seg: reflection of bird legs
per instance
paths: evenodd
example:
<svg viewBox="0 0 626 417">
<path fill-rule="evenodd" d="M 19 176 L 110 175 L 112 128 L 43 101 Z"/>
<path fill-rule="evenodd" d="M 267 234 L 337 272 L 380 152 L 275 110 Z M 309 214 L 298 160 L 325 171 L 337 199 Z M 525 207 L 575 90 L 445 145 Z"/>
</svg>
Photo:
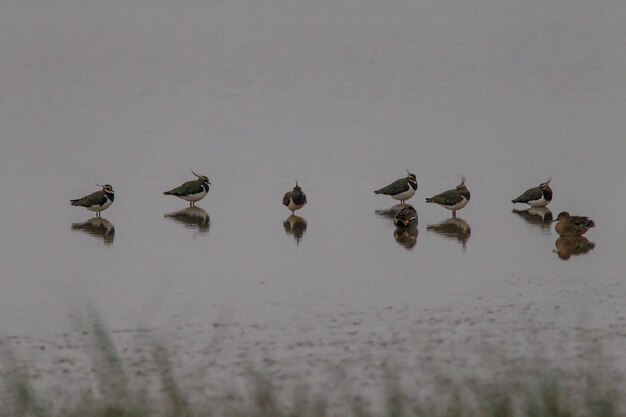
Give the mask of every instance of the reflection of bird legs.
<svg viewBox="0 0 626 417">
<path fill-rule="evenodd" d="M 96 217 L 101 217 L 101 212 L 97 211 L 99 212 L 96 212 Z"/>
</svg>

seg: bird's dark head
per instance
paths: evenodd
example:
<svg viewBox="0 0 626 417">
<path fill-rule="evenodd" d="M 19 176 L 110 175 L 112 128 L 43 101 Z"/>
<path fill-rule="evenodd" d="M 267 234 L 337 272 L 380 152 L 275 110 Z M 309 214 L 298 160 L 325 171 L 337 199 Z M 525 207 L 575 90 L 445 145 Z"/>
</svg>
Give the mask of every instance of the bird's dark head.
<svg viewBox="0 0 626 417">
<path fill-rule="evenodd" d="M 408 173 L 407 180 L 412 183 L 417 183 L 416 175 L 412 173 L 410 173 L 407 169 L 407 175 Z"/>
<path fill-rule="evenodd" d="M 97 186 L 102 187 L 102 191 L 106 193 L 110 194 L 114 193 L 113 187 L 109 184 L 99 185 L 101 184 L 96 184 Z"/>
<path fill-rule="evenodd" d="M 205 183 L 211 185 L 211 184 L 208 177 L 204 176 L 205 175 L 200 175 L 196 173 L 192 170 L 191 171 L 198 179 L 199 180 L 203 183 Z"/>
<path fill-rule="evenodd" d="M 467 190 L 467 187 L 465 185 L 466 178 L 465 176 L 461 176 L 461 183 L 458 185 L 456 187 L 457 190 Z"/>
<path fill-rule="evenodd" d="M 561 220 L 566 220 L 570 218 L 570 214 L 568 212 L 562 211 L 564 212 L 560 212 L 555 220 L 554 220 L 555 222 Z"/>
<path fill-rule="evenodd" d="M 539 187 L 543 190 L 550 190 L 550 188 L 549 184 L 551 180 L 551 177 L 549 177 L 547 181 L 543 183 L 541 183 Z"/>
<path fill-rule="evenodd" d="M 297 181 L 296 179 L 295 184 L 294 188 L 293 186 L 293 191 L 296 192 L 301 192 L 301 190 L 302 190 Z"/>
</svg>

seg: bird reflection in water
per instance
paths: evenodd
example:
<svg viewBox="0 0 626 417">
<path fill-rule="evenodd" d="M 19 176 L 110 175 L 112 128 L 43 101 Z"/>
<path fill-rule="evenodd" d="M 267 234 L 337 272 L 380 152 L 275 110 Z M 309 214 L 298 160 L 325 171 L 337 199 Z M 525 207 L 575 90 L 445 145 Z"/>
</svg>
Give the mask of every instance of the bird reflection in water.
<svg viewBox="0 0 626 417">
<path fill-rule="evenodd" d="M 418 231 L 417 227 L 399 227 L 394 230 L 394 237 L 397 242 L 404 247 L 409 250 L 413 248 L 416 244 L 418 235 Z"/>
<path fill-rule="evenodd" d="M 398 204 L 386 209 L 375 210 L 375 215 L 392 220 L 396 228 L 394 231 L 394 240 L 407 249 L 411 249 L 416 245 L 418 234 L 417 223 L 418 225 L 418 218 L 417 213 L 413 206 L 406 204 Z"/>
<path fill-rule="evenodd" d="M 381 217 L 386 218 L 393 220 L 398 212 L 399 212 L 408 205 L 404 204 L 398 204 L 393 206 L 388 209 L 383 209 L 375 210 L 375 214 Z"/>
<path fill-rule="evenodd" d="M 302 217 L 292 214 L 288 218 L 284 220 L 283 224 L 285 231 L 288 235 L 293 235 L 296 242 L 298 246 L 307 228 L 307 221 Z"/>
<path fill-rule="evenodd" d="M 436 225 L 428 225 L 427 230 L 438 233 L 448 238 L 454 238 L 462 244 L 464 251 L 466 248 L 466 244 L 471 234 L 471 227 L 464 219 L 457 217 L 455 218 L 450 218 Z"/>
<path fill-rule="evenodd" d="M 521 210 L 513 209 L 512 212 L 524 219 L 527 223 L 538 227 L 545 230 L 550 234 L 553 220 L 553 215 L 550 209 L 546 207 L 531 207 L 525 210 Z"/>
<path fill-rule="evenodd" d="M 80 231 L 84 233 L 97 238 L 101 238 L 106 246 L 111 246 L 113 243 L 115 235 L 115 228 L 113 224 L 105 218 L 99 217 L 94 217 L 83 223 L 73 223 L 71 227 L 73 230 Z"/>
<path fill-rule="evenodd" d="M 575 237 L 560 237 L 555 241 L 556 250 L 553 252 L 556 252 L 561 260 L 568 260 L 572 255 L 576 256 L 584 254 L 590 251 L 595 247 L 595 243 L 591 242 L 586 238 L 581 236 Z"/>
<path fill-rule="evenodd" d="M 205 210 L 197 206 L 193 206 L 175 212 L 167 213 L 163 216 L 182 224 L 185 228 L 197 230 L 201 233 L 207 233 L 210 228 L 210 216 Z"/>
</svg>

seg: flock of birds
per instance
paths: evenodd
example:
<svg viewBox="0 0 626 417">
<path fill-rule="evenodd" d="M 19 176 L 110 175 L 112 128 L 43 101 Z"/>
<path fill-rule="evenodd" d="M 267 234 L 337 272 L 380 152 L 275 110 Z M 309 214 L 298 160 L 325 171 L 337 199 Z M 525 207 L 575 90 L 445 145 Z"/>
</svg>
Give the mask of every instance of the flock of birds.
<svg viewBox="0 0 626 417">
<path fill-rule="evenodd" d="M 407 177 L 401 178 L 373 192 L 377 194 L 387 195 L 400 202 L 400 209 L 394 214 L 393 221 L 397 228 L 414 228 L 417 224 L 417 212 L 411 204 L 405 204 L 407 200 L 414 196 L 418 187 L 416 175 L 407 171 Z M 466 177 L 461 177 L 461 183 L 453 189 L 447 190 L 432 197 L 426 198 L 426 203 L 434 203 L 451 211 L 454 220 L 457 211 L 462 209 L 470 202 L 470 192 L 465 184 Z M 167 195 L 172 195 L 189 202 L 190 207 L 194 207 L 195 203 L 203 199 L 208 193 L 211 184 L 208 177 L 196 173 L 192 170 L 197 179 L 186 182 L 179 186 L 163 193 Z M 573 216 L 564 211 L 557 216 L 555 229 L 558 235 L 565 238 L 579 238 L 596 225 L 594 221 L 584 216 Z M 86 208 L 91 211 L 96 212 L 96 217 L 100 217 L 102 211 L 110 207 L 114 200 L 114 188 L 109 184 L 102 185 L 96 184 L 102 189 L 79 199 L 71 200 L 72 205 Z M 533 207 L 545 207 L 552 201 L 553 193 L 548 181 L 527 190 L 518 197 L 512 200 L 512 203 L 523 203 Z M 297 181 L 292 190 L 285 193 L 282 203 L 293 213 L 298 210 L 303 208 L 307 203 L 306 195 Z"/>
</svg>

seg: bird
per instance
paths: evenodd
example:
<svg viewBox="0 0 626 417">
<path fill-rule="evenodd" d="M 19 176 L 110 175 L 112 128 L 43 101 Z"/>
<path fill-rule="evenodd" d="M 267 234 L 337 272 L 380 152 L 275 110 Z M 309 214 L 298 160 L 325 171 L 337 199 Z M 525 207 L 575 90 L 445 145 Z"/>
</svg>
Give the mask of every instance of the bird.
<svg viewBox="0 0 626 417">
<path fill-rule="evenodd" d="M 88 210 L 96 212 L 96 217 L 100 217 L 102 211 L 108 208 L 114 202 L 114 190 L 110 184 L 101 185 L 95 184 L 103 189 L 101 191 L 100 190 L 79 199 L 70 200 L 72 206 L 78 206 L 87 208 Z"/>
<path fill-rule="evenodd" d="M 208 177 L 196 174 L 192 169 L 191 171 L 198 179 L 186 182 L 179 186 L 163 193 L 166 195 L 173 195 L 189 202 L 190 207 L 194 207 L 196 202 L 204 198 L 208 192 L 211 184 Z"/>
<path fill-rule="evenodd" d="M 305 193 L 304 193 L 296 180 L 292 191 L 286 192 L 283 198 L 283 204 L 294 214 L 295 211 L 300 209 L 304 207 L 307 203 L 307 199 Z"/>
<path fill-rule="evenodd" d="M 411 173 L 407 170 L 408 176 L 397 180 L 386 186 L 374 191 L 375 194 L 379 194 L 388 195 L 404 204 L 406 200 L 412 197 L 415 193 L 418 187 L 416 175 Z"/>
<path fill-rule="evenodd" d="M 466 178 L 461 175 L 461 183 L 454 189 L 449 190 L 429 198 L 425 198 L 427 203 L 435 203 L 447 209 L 452 211 L 452 217 L 456 219 L 456 211 L 465 207 L 470 199 L 470 191 L 466 188 L 465 183 Z"/>
<path fill-rule="evenodd" d="M 414 207 L 410 205 L 406 205 L 399 211 L 398 211 L 394 217 L 393 221 L 396 226 L 400 228 L 404 228 L 412 226 L 416 226 L 418 218 L 417 213 Z"/>
<path fill-rule="evenodd" d="M 553 192 L 549 184 L 552 178 L 549 178 L 546 182 L 542 183 L 538 186 L 529 189 L 512 201 L 512 203 L 525 203 L 532 207 L 544 207 L 548 205 L 551 201 L 553 196 Z"/>
<path fill-rule="evenodd" d="M 581 236 L 587 232 L 591 228 L 595 227 L 594 221 L 584 216 L 572 216 L 567 212 L 560 212 L 555 221 L 556 223 L 555 229 L 559 236 L 568 237 L 572 237 Z"/>
</svg>

